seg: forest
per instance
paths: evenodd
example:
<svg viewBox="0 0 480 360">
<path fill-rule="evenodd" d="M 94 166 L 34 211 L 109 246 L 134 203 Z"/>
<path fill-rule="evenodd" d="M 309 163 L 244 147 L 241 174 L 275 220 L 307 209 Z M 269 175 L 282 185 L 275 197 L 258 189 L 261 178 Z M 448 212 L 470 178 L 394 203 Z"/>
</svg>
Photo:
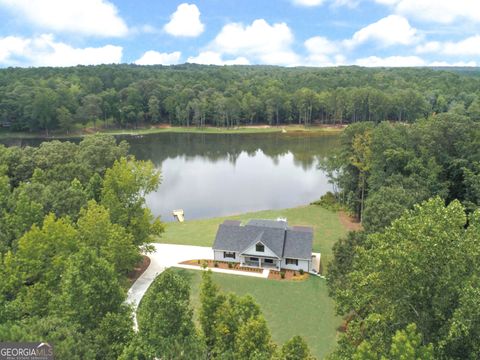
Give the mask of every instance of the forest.
<svg viewBox="0 0 480 360">
<path fill-rule="evenodd" d="M 145 203 L 145 196 L 160 185 L 160 174 L 151 161 L 139 161 L 129 154 L 129 144 L 107 135 L 91 135 L 78 143 L 54 141 L 41 143 L 38 147 L 7 147 L 0 145 L 0 341 L 45 341 L 53 344 L 56 359 L 140 360 L 145 359 L 276 359 L 280 360 L 313 359 L 305 340 L 297 335 L 281 346 L 274 343 L 259 306 L 252 297 L 221 293 L 208 272 L 204 272 L 200 298 L 199 322 L 194 322 L 188 281 L 168 269 L 158 277 L 142 301 L 138 314 L 138 331 L 134 331 L 133 310 L 126 302 L 128 290 L 132 283 L 132 271 L 152 245 L 148 245 L 164 232 L 164 224 L 154 217 Z"/>
<path fill-rule="evenodd" d="M 14 131 L 45 132 L 56 130 L 65 134 L 81 126 L 133 128 L 146 125 L 165 124 L 180 126 L 216 126 L 227 127 L 260 124 L 280 125 L 289 124 L 339 124 L 363 121 L 379 122 L 384 120 L 407 122 L 448 111 L 480 119 L 480 72 L 424 68 L 379 68 L 371 69 L 355 67 L 321 68 L 283 68 L 271 66 L 208 66 L 186 64 L 173 66 L 102 65 L 64 68 L 9 68 L 0 70 L 0 125 Z"/>
<path fill-rule="evenodd" d="M 480 355 L 480 221 L 480 123 L 466 116 L 449 113 L 436 115 L 409 125 L 385 122 L 378 124 L 367 122 L 350 125 L 342 135 L 342 143 L 338 153 L 323 164 L 337 188 L 337 200 L 363 221 L 364 231 L 351 233 L 334 246 L 334 260 L 329 268 L 328 281 L 330 293 L 336 303 L 337 313 L 344 318 L 344 330 L 330 359 L 478 359 Z"/>
<path fill-rule="evenodd" d="M 326 275 L 329 292 L 343 321 L 335 350 L 329 360 L 438 359 L 480 359 L 480 78 L 476 72 L 448 71 L 436 69 L 362 69 L 354 67 L 323 69 L 236 66 L 228 67 L 187 65 L 142 67 L 132 65 L 0 70 L 0 123 L 12 131 L 73 131 L 77 126 L 132 127 L 161 123 L 185 126 L 233 126 L 249 124 L 349 124 L 341 134 L 340 145 L 321 163 L 335 189 L 318 203 L 334 202 L 362 222 L 363 231 L 352 232 L 334 246 L 334 258 Z M 312 359 L 304 339 L 296 337 L 282 345 L 273 343 L 267 325 L 254 299 L 221 293 L 205 271 L 198 322 L 193 322 L 189 283 L 173 271 L 162 273 L 145 296 L 138 312 L 139 331 L 134 333 L 131 309 L 125 302 L 130 273 L 150 244 L 165 228 L 146 206 L 145 195 L 156 190 L 162 178 L 152 162 L 136 160 L 129 152 L 129 144 L 106 135 L 94 135 L 77 143 L 54 141 L 41 143 L 38 147 L 0 147 L 0 340 L 9 341 L 45 339 L 55 344 L 55 355 L 60 359 Z M 259 145 L 236 139 L 226 143 L 231 152 L 254 151 Z M 209 152 L 207 147 L 186 137 L 178 144 L 190 151 Z M 275 154 L 277 150 L 271 143 L 265 153 Z"/>
</svg>

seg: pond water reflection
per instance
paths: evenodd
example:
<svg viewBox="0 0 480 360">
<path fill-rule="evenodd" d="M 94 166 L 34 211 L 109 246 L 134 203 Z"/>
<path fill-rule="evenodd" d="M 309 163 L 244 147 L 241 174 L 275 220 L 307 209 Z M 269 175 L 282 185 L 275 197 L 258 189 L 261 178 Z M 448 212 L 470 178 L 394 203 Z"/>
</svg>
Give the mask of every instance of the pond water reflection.
<svg viewBox="0 0 480 360">
<path fill-rule="evenodd" d="M 155 215 L 161 215 L 164 221 L 173 221 L 172 209 L 184 209 L 186 219 L 205 218 L 257 210 L 285 208 L 306 204 L 317 199 L 331 188 L 325 173 L 318 169 L 319 160 L 325 157 L 338 143 L 338 136 L 317 136 L 299 134 L 204 134 L 165 133 L 152 135 L 126 138 L 131 146 L 131 151 L 138 159 L 151 160 L 162 172 L 162 183 L 156 192 L 148 195 L 147 202 Z"/>
</svg>

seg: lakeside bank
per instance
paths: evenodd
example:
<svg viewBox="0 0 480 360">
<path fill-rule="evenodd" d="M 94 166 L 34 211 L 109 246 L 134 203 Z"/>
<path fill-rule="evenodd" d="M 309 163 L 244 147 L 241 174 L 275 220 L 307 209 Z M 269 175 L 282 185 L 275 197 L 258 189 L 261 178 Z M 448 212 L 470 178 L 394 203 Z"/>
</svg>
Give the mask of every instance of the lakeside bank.
<svg viewBox="0 0 480 360">
<path fill-rule="evenodd" d="M 339 134 L 345 129 L 346 125 L 306 126 L 298 125 L 276 126 L 265 125 L 251 126 L 242 126 L 229 128 L 219 127 L 179 127 L 164 125 L 150 127 L 143 127 L 135 129 L 124 129 L 84 128 L 70 133 L 54 132 L 47 134 L 43 132 L 17 132 L 6 130 L 0 130 L 0 140 L 13 139 L 42 139 L 47 140 L 62 139 L 81 138 L 96 134 L 107 134 L 115 136 L 137 136 L 164 133 L 187 133 L 210 134 L 244 134 L 267 133 L 286 133 L 324 135 L 335 134 Z"/>
</svg>

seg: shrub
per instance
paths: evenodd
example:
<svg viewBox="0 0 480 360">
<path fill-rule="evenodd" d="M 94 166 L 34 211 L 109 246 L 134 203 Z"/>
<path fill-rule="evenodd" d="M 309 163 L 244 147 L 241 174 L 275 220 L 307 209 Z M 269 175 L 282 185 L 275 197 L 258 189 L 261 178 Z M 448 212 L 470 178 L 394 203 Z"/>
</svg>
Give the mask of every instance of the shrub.
<svg viewBox="0 0 480 360">
<path fill-rule="evenodd" d="M 303 275 L 304 274 L 304 270 L 302 269 L 299 270 L 300 275 Z"/>
<path fill-rule="evenodd" d="M 280 273 L 281 279 L 285 279 L 285 271 L 281 271 Z"/>
<path fill-rule="evenodd" d="M 341 206 L 338 202 L 336 196 L 331 192 L 327 192 L 327 193 L 323 195 L 320 199 L 316 201 L 311 203 L 311 205 L 317 205 L 329 210 L 336 211 L 340 210 Z"/>
<path fill-rule="evenodd" d="M 197 260 L 197 264 L 199 264 L 200 266 L 201 262 L 200 260 L 199 260 Z"/>
<path fill-rule="evenodd" d="M 214 263 L 214 267 L 218 267 L 218 263 L 216 260 Z"/>
<path fill-rule="evenodd" d="M 231 269 L 233 268 L 233 264 L 232 263 L 228 263 L 228 268 Z"/>
<path fill-rule="evenodd" d="M 294 271 L 293 274 L 294 277 L 298 274 Z"/>
</svg>

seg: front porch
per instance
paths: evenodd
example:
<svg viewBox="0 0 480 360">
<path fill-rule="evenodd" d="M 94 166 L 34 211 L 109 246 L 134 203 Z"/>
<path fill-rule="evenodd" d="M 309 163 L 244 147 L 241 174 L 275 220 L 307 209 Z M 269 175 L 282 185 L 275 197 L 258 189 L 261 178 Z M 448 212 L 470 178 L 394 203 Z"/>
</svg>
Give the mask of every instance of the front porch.
<svg viewBox="0 0 480 360">
<path fill-rule="evenodd" d="M 253 256 L 245 255 L 241 255 L 239 256 L 240 262 L 240 266 L 254 267 L 259 268 L 265 268 L 280 269 L 281 261 L 280 259 L 267 257 Z"/>
</svg>

